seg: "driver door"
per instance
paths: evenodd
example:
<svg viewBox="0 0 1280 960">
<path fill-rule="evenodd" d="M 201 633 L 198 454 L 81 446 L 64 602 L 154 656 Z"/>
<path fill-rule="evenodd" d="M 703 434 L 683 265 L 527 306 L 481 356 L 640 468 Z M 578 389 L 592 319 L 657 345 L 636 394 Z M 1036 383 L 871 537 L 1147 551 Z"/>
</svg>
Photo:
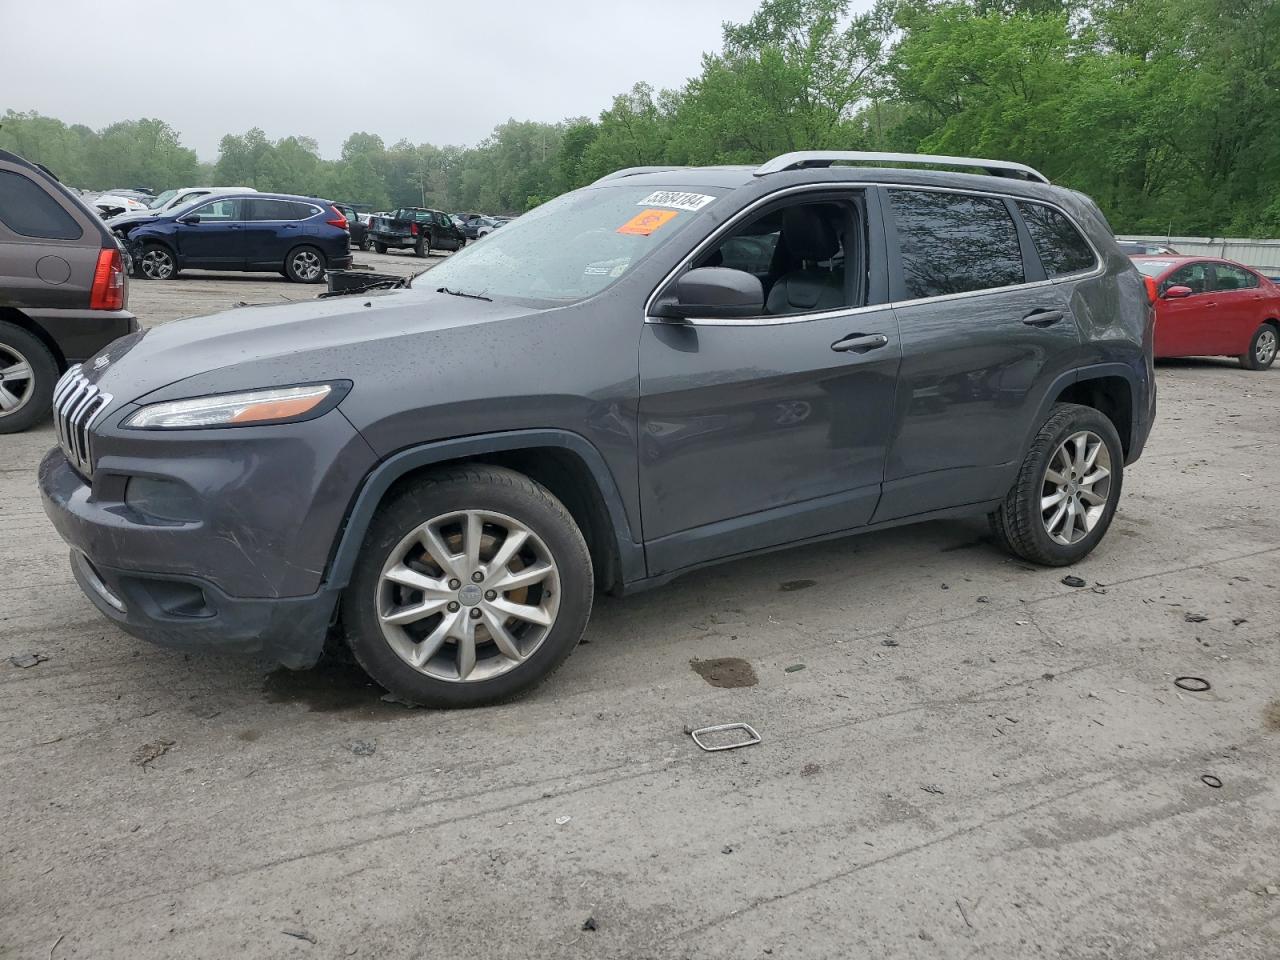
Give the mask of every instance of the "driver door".
<svg viewBox="0 0 1280 960">
<path fill-rule="evenodd" d="M 686 267 L 718 266 L 744 270 L 762 278 L 767 305 L 760 315 L 742 318 L 647 319 L 641 336 L 639 420 L 641 505 L 649 573 L 654 576 L 702 562 L 858 527 L 868 522 L 880 497 L 901 349 L 895 315 L 886 303 L 883 240 L 876 198 L 860 190 L 824 188 L 770 204 L 723 230 L 686 261 Z"/>
<path fill-rule="evenodd" d="M 1155 335 L 1155 355 L 1166 357 L 1194 356 L 1212 352 L 1213 328 L 1217 320 L 1217 304 L 1213 294 L 1209 264 L 1197 261 L 1178 268 L 1161 283 Z M 1173 286 L 1185 286 L 1191 288 L 1192 294 L 1183 298 L 1164 298 L 1164 293 Z"/>
<path fill-rule="evenodd" d="M 178 250 L 184 267 L 216 269 L 244 269 L 246 258 L 242 201 L 238 199 L 221 198 L 196 207 L 176 222 Z M 182 221 L 192 215 L 197 215 L 200 222 L 186 223 Z"/>
</svg>

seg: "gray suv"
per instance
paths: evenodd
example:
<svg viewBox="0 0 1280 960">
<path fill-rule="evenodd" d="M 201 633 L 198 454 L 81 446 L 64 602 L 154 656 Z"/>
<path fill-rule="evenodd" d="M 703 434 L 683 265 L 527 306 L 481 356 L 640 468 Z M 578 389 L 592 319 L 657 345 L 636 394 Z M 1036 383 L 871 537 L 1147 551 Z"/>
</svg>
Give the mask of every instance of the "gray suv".
<svg viewBox="0 0 1280 960">
<path fill-rule="evenodd" d="M 708 564 L 805 542 L 940 517 L 987 513 L 1000 542 L 1018 556 L 1048 566 L 1077 562 L 1099 544 L 1116 510 L 1124 467 L 1140 455 L 1155 413 L 1151 310 L 1143 283 L 1093 202 L 1016 163 L 876 154 L 796 153 L 753 167 L 626 169 L 548 203 L 417 277 L 411 289 L 248 309 L 170 324 L 122 340 L 64 377 L 55 396 L 60 445 L 39 466 L 45 509 L 68 544 L 76 580 L 102 613 L 138 637 L 183 648 L 205 646 L 263 653 L 294 669 L 314 664 L 330 635 L 343 638 L 364 670 L 401 699 L 442 708 L 494 703 L 525 690 L 561 664 L 584 634 L 595 591 L 635 592 Z M 883 166 L 886 161 L 984 169 L 982 175 Z"/>
<path fill-rule="evenodd" d="M 0 434 L 18 432 L 48 417 L 55 382 L 69 366 L 93 355 L 113 340 L 138 329 L 137 321 L 127 309 L 128 281 L 123 252 L 97 213 L 46 169 L 0 149 Z"/>
</svg>

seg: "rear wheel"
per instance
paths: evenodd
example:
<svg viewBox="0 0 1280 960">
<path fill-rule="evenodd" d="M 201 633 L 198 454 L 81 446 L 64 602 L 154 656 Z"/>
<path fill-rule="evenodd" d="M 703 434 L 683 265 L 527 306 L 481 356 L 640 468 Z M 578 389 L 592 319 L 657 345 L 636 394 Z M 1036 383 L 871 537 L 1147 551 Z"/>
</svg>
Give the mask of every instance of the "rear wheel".
<svg viewBox="0 0 1280 960">
<path fill-rule="evenodd" d="M 317 283 L 323 281 L 326 264 L 325 255 L 318 248 L 307 246 L 301 246 L 290 252 L 285 261 L 286 274 L 291 281 L 302 283 Z"/>
<path fill-rule="evenodd" d="M 386 502 L 374 518 L 343 601 L 342 616 L 352 653 L 369 675 L 401 699 L 427 707 L 468 707 L 500 702 L 521 693 L 545 678 L 569 656 L 585 629 L 592 605 L 593 577 L 590 557 L 579 529 L 561 503 L 544 488 L 523 475 L 501 468 L 478 465 L 437 473 Z"/>
<path fill-rule="evenodd" d="M 48 415 L 58 374 L 57 363 L 47 347 L 34 335 L 20 327 L 6 322 L 0 322 L 0 434 L 18 432 L 28 428 Z"/>
<path fill-rule="evenodd" d="M 414 246 L 414 256 L 421 258 L 429 257 L 432 245 L 429 234 L 419 234 L 418 239 Z"/>
<path fill-rule="evenodd" d="M 385 243 L 378 242 L 374 241 L 372 245 L 376 253 L 381 254 L 385 254 L 388 248 Z"/>
<path fill-rule="evenodd" d="M 137 272 L 138 276 L 145 279 L 166 280 L 174 278 L 178 273 L 178 268 L 176 260 L 172 252 L 166 247 L 160 244 L 152 243 L 145 244 L 137 265 Z"/>
<path fill-rule="evenodd" d="M 1014 484 L 999 508 L 991 514 L 992 530 L 1008 551 L 1033 562 L 1050 566 L 1070 565 L 1088 555 L 1100 542 L 1112 520 L 1121 490 L 1123 470 L 1123 448 L 1112 421 L 1095 409 L 1075 404 L 1056 404 L 1027 451 Z"/>
<path fill-rule="evenodd" d="M 1268 322 L 1262 324 L 1254 333 L 1247 351 L 1238 358 L 1244 368 L 1257 371 L 1269 369 L 1275 361 L 1280 343 L 1280 327 Z"/>
</svg>

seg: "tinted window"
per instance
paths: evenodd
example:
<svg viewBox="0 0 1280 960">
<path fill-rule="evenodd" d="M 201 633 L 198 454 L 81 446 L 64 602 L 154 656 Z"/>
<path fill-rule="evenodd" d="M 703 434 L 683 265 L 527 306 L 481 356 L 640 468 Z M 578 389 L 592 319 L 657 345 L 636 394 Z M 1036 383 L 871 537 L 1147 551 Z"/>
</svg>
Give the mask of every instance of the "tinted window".
<svg viewBox="0 0 1280 960">
<path fill-rule="evenodd" d="M 23 236 L 45 239 L 74 240 L 82 237 L 83 231 L 79 224 L 41 185 L 24 175 L 13 171 L 0 171 L 0 221 L 12 231 Z"/>
<path fill-rule="evenodd" d="M 246 219 L 257 221 L 288 221 L 305 219 L 313 215 L 315 209 L 310 205 L 302 202 L 271 199 L 251 199 L 244 202 L 248 209 Z"/>
<path fill-rule="evenodd" d="M 1149 260 L 1135 260 L 1134 263 L 1139 272 L 1146 276 L 1154 278 L 1158 276 L 1173 265 L 1173 261 Z"/>
<path fill-rule="evenodd" d="M 1091 269 L 1096 263 L 1093 252 L 1086 241 L 1067 217 L 1057 210 L 1040 204 L 1018 202 L 1019 208 L 1047 275 L 1051 277 Z"/>
<path fill-rule="evenodd" d="M 1197 262 L 1183 267 L 1171 274 L 1161 285 L 1161 293 L 1173 286 L 1187 286 L 1196 294 L 1206 293 L 1208 289 L 1208 265 L 1202 262 Z"/>
<path fill-rule="evenodd" d="M 192 209 L 189 213 L 200 216 L 202 222 L 215 222 L 230 221 L 240 219 L 238 207 L 239 201 L 231 199 L 220 199 Z"/>
<path fill-rule="evenodd" d="M 1258 278 L 1251 272 L 1241 268 L 1224 264 L 1216 264 L 1214 269 L 1216 277 L 1215 289 L 1221 291 L 1227 291 L 1252 288 L 1259 285 Z"/>
<path fill-rule="evenodd" d="M 966 292 L 1023 283 L 1025 279 L 1017 229 L 1003 202 L 997 199 L 950 193 L 890 190 L 890 200 L 897 226 L 906 295 L 910 299 Z"/>
</svg>

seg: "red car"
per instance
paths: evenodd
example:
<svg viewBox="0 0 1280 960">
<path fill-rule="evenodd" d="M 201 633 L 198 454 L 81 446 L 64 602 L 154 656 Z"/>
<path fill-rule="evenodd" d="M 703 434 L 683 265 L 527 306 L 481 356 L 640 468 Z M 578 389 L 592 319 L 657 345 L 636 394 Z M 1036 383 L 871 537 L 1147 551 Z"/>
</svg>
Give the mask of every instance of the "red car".
<svg viewBox="0 0 1280 960">
<path fill-rule="evenodd" d="M 1152 256 L 1140 256 L 1131 258 L 1144 277 L 1156 308 L 1154 356 L 1158 357 L 1235 356 L 1247 370 L 1266 370 L 1275 361 L 1280 340 L 1280 287 L 1242 264 L 1215 258 Z"/>
</svg>

